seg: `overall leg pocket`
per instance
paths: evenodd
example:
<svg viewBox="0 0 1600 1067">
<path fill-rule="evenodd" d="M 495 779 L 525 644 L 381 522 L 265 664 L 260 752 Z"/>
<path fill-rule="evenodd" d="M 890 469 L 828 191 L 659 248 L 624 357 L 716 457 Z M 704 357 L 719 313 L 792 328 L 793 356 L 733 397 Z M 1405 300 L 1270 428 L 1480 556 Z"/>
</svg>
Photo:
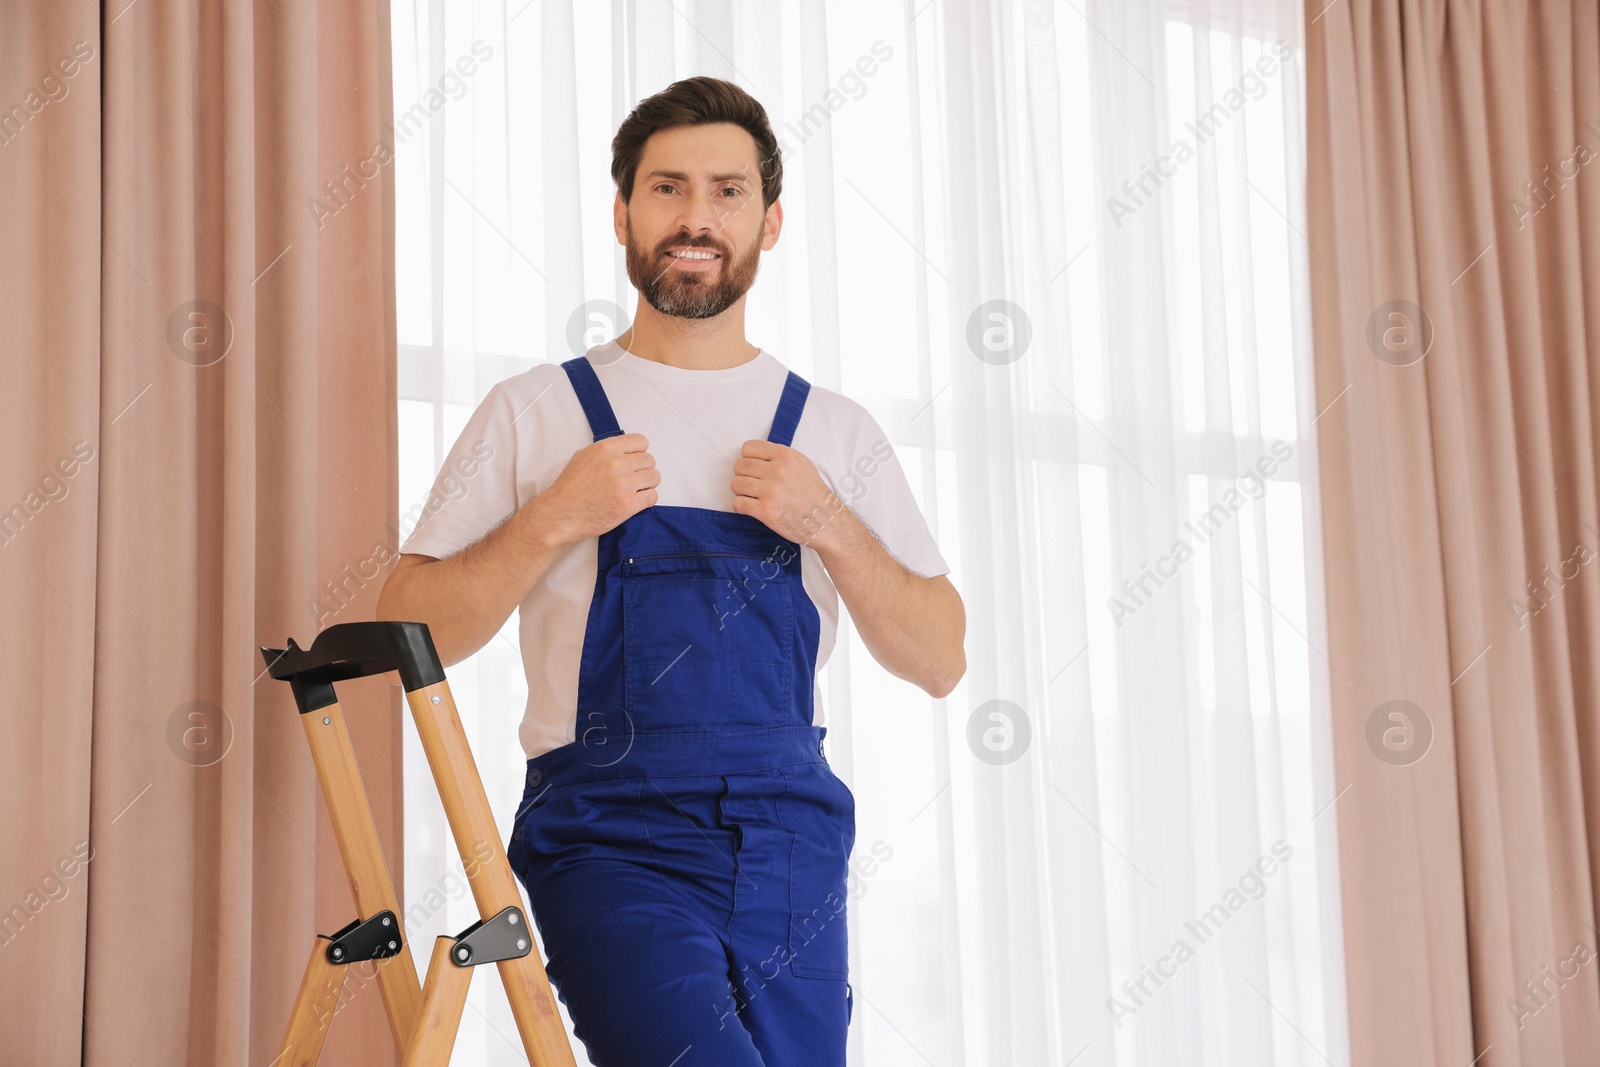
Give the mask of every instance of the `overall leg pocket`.
<svg viewBox="0 0 1600 1067">
<path fill-rule="evenodd" d="M 848 900 L 848 864 L 855 833 L 853 807 L 837 782 L 820 763 L 784 771 L 791 787 L 779 800 L 780 819 L 791 835 L 790 878 L 789 969 L 795 976 L 826 979 L 846 979 L 848 972 L 847 906 Z"/>
<path fill-rule="evenodd" d="M 539 865 L 535 862 L 531 862 L 528 838 L 529 824 L 536 816 L 537 812 L 547 806 L 555 792 L 555 785 L 541 779 L 536 771 L 530 771 L 525 786 L 525 790 L 513 819 L 511 837 L 506 846 L 507 859 L 515 875 L 531 893 L 530 876 L 536 872 L 532 868 Z"/>
</svg>

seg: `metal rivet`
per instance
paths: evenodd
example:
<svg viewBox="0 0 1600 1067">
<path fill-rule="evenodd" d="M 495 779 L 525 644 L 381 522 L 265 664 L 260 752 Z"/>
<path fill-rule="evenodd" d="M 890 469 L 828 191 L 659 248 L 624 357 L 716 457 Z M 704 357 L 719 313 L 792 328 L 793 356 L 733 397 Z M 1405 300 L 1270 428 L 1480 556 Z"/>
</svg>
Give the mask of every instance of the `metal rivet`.
<svg viewBox="0 0 1600 1067">
<path fill-rule="evenodd" d="M 517 947 L 519 951 L 527 948 L 527 941 L 520 939 L 517 942 Z"/>
<path fill-rule="evenodd" d="M 515 911 L 508 915 L 508 923 L 514 925 L 518 923 L 518 915 Z"/>
<path fill-rule="evenodd" d="M 324 717 L 323 722 L 326 726 L 327 725 L 331 724 L 331 717 Z"/>
<path fill-rule="evenodd" d="M 442 697 L 437 694 L 431 696 L 431 703 L 437 705 L 442 702 Z"/>
<path fill-rule="evenodd" d="M 343 953 L 342 949 L 337 947 L 333 949 L 332 955 L 336 958 L 342 957 Z"/>
<path fill-rule="evenodd" d="M 459 959 L 465 960 L 469 958 L 470 953 L 467 948 L 460 948 L 457 954 Z"/>
<path fill-rule="evenodd" d="M 394 950 L 398 947 L 395 941 L 388 941 L 388 947 L 390 950 Z"/>
<path fill-rule="evenodd" d="M 382 920 L 382 925 L 387 926 L 391 925 L 391 919 L 386 916 Z"/>
</svg>

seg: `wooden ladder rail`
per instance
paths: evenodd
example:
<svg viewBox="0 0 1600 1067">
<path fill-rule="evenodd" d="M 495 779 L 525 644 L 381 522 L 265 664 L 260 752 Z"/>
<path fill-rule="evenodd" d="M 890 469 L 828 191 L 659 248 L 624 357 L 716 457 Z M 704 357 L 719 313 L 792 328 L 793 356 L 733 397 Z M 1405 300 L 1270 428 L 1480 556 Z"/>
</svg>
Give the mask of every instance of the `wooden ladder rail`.
<svg viewBox="0 0 1600 1067">
<path fill-rule="evenodd" d="M 474 966 L 496 963 L 524 1046 L 533 1067 L 577 1067 L 502 842 L 455 704 L 426 625 L 408 622 L 340 623 L 321 632 L 309 648 L 300 649 L 291 638 L 285 649 L 260 649 L 274 678 L 291 683 L 356 903 L 358 918 L 332 936 L 319 935 L 305 971 L 274 1067 L 310 1067 L 318 1062 L 352 963 L 373 961 L 391 1032 L 408 1066 L 437 1067 L 448 1065 Z M 421 987 L 343 713 L 332 688 L 334 681 L 398 671 L 481 918 L 457 936 L 436 939 L 426 988 Z"/>
</svg>

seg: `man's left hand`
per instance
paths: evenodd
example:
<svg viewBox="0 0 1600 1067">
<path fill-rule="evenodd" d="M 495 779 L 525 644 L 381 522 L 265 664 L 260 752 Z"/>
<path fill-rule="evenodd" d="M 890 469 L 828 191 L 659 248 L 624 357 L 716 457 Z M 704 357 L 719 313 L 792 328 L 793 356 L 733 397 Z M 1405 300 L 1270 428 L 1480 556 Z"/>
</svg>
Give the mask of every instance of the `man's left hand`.
<svg viewBox="0 0 1600 1067">
<path fill-rule="evenodd" d="M 815 547 L 828 538 L 835 517 L 846 508 L 844 503 L 832 492 L 808 457 L 791 447 L 753 438 L 743 444 L 740 459 L 735 462 L 731 484 L 734 512 L 754 517 L 785 538 Z"/>
</svg>

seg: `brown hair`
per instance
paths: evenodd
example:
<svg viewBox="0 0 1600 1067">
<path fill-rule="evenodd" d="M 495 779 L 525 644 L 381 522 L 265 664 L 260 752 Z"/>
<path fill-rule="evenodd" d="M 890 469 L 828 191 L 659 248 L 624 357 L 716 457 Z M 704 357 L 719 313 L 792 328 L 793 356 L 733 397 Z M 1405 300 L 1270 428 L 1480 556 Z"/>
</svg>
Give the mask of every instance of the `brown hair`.
<svg viewBox="0 0 1600 1067">
<path fill-rule="evenodd" d="M 780 196 L 782 173 L 781 153 L 764 107 L 746 91 L 730 82 L 705 75 L 676 81 L 663 90 L 639 102 L 617 130 L 612 142 L 611 174 L 624 203 L 631 199 L 635 175 L 649 136 L 669 127 L 730 123 L 744 128 L 754 140 L 760 164 L 764 206 L 770 206 Z"/>
</svg>

